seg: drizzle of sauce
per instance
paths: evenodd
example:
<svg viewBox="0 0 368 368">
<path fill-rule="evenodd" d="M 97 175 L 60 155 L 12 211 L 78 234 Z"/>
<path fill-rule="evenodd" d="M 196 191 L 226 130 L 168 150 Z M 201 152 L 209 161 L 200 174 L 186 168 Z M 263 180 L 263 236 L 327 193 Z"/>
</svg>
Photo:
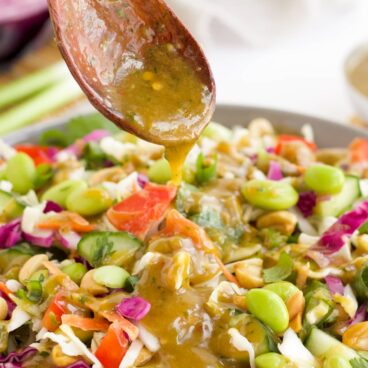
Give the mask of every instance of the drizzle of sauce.
<svg viewBox="0 0 368 368">
<path fill-rule="evenodd" d="M 139 132 L 151 141 L 166 146 L 166 156 L 171 166 L 173 174 L 173 183 L 180 184 L 182 167 L 186 157 L 207 122 L 204 118 L 207 114 L 211 99 L 211 94 L 196 72 L 171 44 L 152 46 L 146 51 L 143 60 L 132 64 L 136 66 L 123 76 L 119 88 L 114 87 L 115 95 L 113 103 L 134 128 L 135 132 Z"/>
</svg>

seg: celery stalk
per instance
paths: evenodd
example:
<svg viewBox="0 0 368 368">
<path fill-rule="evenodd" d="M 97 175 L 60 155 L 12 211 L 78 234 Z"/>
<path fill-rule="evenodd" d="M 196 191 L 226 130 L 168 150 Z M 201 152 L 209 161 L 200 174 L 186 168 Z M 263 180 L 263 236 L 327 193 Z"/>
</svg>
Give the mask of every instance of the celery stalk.
<svg viewBox="0 0 368 368">
<path fill-rule="evenodd" d="M 46 68 L 37 71 L 1 86 L 0 87 L 0 109 L 2 109 L 18 102 L 25 98 L 30 96 L 55 83 L 71 75 L 70 74 L 64 62 L 59 62 Z"/>
<path fill-rule="evenodd" d="M 33 122 L 53 111 L 75 100 L 83 95 L 83 93 L 73 78 L 69 78 L 43 91 L 22 103 L 7 111 L 1 114 L 0 115 L 0 135 L 4 134 Z"/>
</svg>

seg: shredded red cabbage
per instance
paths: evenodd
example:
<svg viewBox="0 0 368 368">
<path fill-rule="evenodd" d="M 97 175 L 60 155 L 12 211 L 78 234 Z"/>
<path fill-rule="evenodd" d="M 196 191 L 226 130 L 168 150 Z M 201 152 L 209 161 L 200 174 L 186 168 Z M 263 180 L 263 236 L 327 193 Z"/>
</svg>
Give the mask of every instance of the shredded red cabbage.
<svg viewBox="0 0 368 368">
<path fill-rule="evenodd" d="M 50 234 L 45 236 L 37 236 L 29 233 L 23 232 L 22 231 L 22 236 L 24 240 L 33 245 L 45 248 L 48 248 L 52 246 L 54 242 L 54 235 L 51 231 Z"/>
<path fill-rule="evenodd" d="M 354 231 L 358 229 L 362 224 L 368 220 L 368 200 L 360 204 L 353 210 L 346 213 L 339 218 L 337 222 L 333 225 L 324 233 L 315 247 L 324 254 L 327 255 L 335 253 L 339 251 L 345 244 L 344 237 L 352 235 Z"/>
<path fill-rule="evenodd" d="M 58 204 L 52 201 L 47 201 L 45 207 L 43 211 L 43 213 L 55 212 L 58 213 L 63 211 L 63 208 Z"/>
<path fill-rule="evenodd" d="M 354 318 L 349 321 L 349 326 L 351 326 L 357 323 L 359 323 L 365 321 L 367 316 L 367 303 L 365 302 L 359 307 L 354 317 Z"/>
<path fill-rule="evenodd" d="M 0 248 L 4 249 L 6 248 L 10 248 L 17 244 L 22 238 L 21 225 L 21 221 L 20 219 L 16 219 L 14 220 L 1 226 L 0 227 Z"/>
<path fill-rule="evenodd" d="M 267 153 L 271 154 L 275 154 L 275 148 L 273 147 L 267 147 L 266 150 Z"/>
<path fill-rule="evenodd" d="M 91 366 L 87 364 L 87 363 L 82 360 L 78 360 L 80 361 L 75 362 L 72 364 L 65 367 L 66 368 L 90 368 Z"/>
<path fill-rule="evenodd" d="M 302 213 L 304 217 L 308 217 L 312 215 L 313 214 L 313 210 L 315 206 L 317 201 L 317 197 L 314 191 L 307 191 L 305 192 L 301 192 L 299 195 L 299 199 L 297 205 L 297 206 Z"/>
<path fill-rule="evenodd" d="M 39 351 L 35 348 L 29 346 L 21 351 L 9 353 L 7 356 L 3 357 L 0 356 L 0 361 L 1 367 L 3 366 L 7 368 L 12 367 L 11 364 L 13 364 L 13 367 L 17 367 L 21 368 L 23 363 L 37 353 Z"/>
<path fill-rule="evenodd" d="M 121 314 L 124 317 L 134 320 L 140 320 L 144 318 L 148 313 L 150 311 L 151 305 L 148 301 L 140 297 L 130 297 L 132 298 L 127 298 L 117 305 L 117 312 Z"/>
<path fill-rule="evenodd" d="M 59 241 L 62 246 L 68 249 L 77 249 L 77 245 L 81 238 L 81 236 L 75 232 L 71 231 L 67 232 L 59 232 L 57 235 L 57 237 Z"/>
<path fill-rule="evenodd" d="M 137 178 L 138 185 L 142 188 L 146 187 L 144 186 L 149 183 L 149 180 L 147 176 L 143 174 L 139 173 L 138 176 L 138 180 Z"/>
<path fill-rule="evenodd" d="M 338 294 L 343 295 L 344 293 L 344 286 L 340 278 L 333 276 L 330 275 L 325 277 L 325 281 L 329 290 L 332 295 Z"/>
<path fill-rule="evenodd" d="M 267 176 L 268 179 L 276 181 L 283 179 L 283 176 L 280 165 L 278 162 L 274 161 L 270 161 L 269 168 Z"/>
</svg>

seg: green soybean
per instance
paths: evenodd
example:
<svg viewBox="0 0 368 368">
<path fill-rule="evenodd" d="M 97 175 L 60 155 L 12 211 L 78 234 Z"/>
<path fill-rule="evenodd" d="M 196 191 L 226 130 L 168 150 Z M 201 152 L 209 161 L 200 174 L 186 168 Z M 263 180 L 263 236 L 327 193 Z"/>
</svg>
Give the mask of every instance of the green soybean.
<svg viewBox="0 0 368 368">
<path fill-rule="evenodd" d="M 244 197 L 251 205 L 265 209 L 272 210 L 283 210 L 288 209 L 296 204 L 298 200 L 298 194 L 291 185 L 283 182 L 267 180 L 250 180 L 243 185 L 242 189 L 242 193 Z"/>
<path fill-rule="evenodd" d="M 62 271 L 68 275 L 73 281 L 79 285 L 83 277 L 87 272 L 88 271 L 86 267 L 81 263 L 72 263 L 62 268 Z"/>
<path fill-rule="evenodd" d="M 68 210 L 72 211 L 84 216 L 90 216 L 97 215 L 103 212 L 109 208 L 112 204 L 112 200 L 109 195 L 104 189 L 100 188 L 88 188 L 77 191 L 72 192 L 67 198 L 66 202 L 66 206 Z"/>
<path fill-rule="evenodd" d="M 32 159 L 27 155 L 23 153 L 17 153 L 7 161 L 5 172 L 7 180 L 8 180 L 12 183 L 14 191 L 21 194 L 25 194 L 34 187 L 34 180 L 36 173 L 36 168 L 34 163 Z"/>
<path fill-rule="evenodd" d="M 148 176 L 150 180 L 151 181 L 160 184 L 164 184 L 168 182 L 172 177 L 172 174 L 169 162 L 165 159 L 164 158 L 154 162 L 150 167 L 148 171 Z"/>
<path fill-rule="evenodd" d="M 270 353 L 266 353 L 258 356 L 255 360 L 256 366 L 258 368 L 281 368 L 285 367 L 288 362 L 288 360 L 283 356 L 277 353 L 271 352 Z"/>
<path fill-rule="evenodd" d="M 345 182 L 345 176 L 342 170 L 338 168 L 329 165 L 321 164 L 316 164 L 309 167 L 306 171 L 304 176 L 304 180 L 307 186 L 311 189 L 319 194 L 334 194 L 339 193 L 342 189 Z"/>
<path fill-rule="evenodd" d="M 45 192 L 42 197 L 42 200 L 45 201 L 49 200 L 57 203 L 61 206 L 65 208 L 66 206 L 66 201 L 68 197 L 72 192 L 81 190 L 87 188 L 87 183 L 82 180 L 67 180 L 63 182 L 52 187 Z"/>
<path fill-rule="evenodd" d="M 281 282 L 277 282 L 269 284 L 265 286 L 264 285 L 264 289 L 269 290 L 279 295 L 284 302 L 287 302 L 288 299 L 297 292 L 300 290 L 293 284 L 289 282 L 285 281 L 279 281 Z"/>
<path fill-rule="evenodd" d="M 289 319 L 288 311 L 286 306 L 280 296 L 273 292 L 269 290 L 265 289 L 251 289 L 246 295 L 246 304 L 249 311 L 256 317 L 267 325 L 274 331 L 277 333 L 281 333 L 288 327 Z"/>
<path fill-rule="evenodd" d="M 323 364 L 323 368 L 352 368 L 351 363 L 350 365 L 349 361 L 342 357 L 336 356 L 330 356 L 332 357 L 328 357 Z"/>
<path fill-rule="evenodd" d="M 118 266 L 109 265 L 107 266 L 103 266 L 96 269 L 93 274 L 93 278 L 95 282 L 101 285 L 111 288 L 123 288 L 126 282 L 130 275 L 126 270 Z"/>
</svg>

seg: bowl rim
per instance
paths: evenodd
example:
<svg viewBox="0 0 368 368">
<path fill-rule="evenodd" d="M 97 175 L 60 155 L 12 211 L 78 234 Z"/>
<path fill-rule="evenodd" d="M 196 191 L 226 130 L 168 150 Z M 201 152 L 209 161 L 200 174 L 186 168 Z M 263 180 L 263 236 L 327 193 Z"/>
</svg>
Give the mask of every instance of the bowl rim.
<svg viewBox="0 0 368 368">
<path fill-rule="evenodd" d="M 250 113 L 255 116 L 260 117 L 264 117 L 272 115 L 299 121 L 320 123 L 326 126 L 337 126 L 342 129 L 345 129 L 359 136 L 368 138 L 368 131 L 358 127 L 340 123 L 335 121 L 307 114 L 286 110 L 257 106 L 238 104 L 224 104 L 220 103 L 216 105 L 214 117 L 212 120 L 216 121 L 216 111 L 222 112 L 231 111 L 245 112 Z M 21 142 L 23 142 L 21 137 L 25 137 L 25 139 L 29 139 L 38 135 L 46 130 L 51 129 L 62 128 L 71 117 L 84 115 L 98 111 L 92 109 L 77 112 L 53 118 L 44 123 L 35 124 L 13 132 L 2 137 L 2 139 L 10 144 L 15 144 Z"/>
</svg>

